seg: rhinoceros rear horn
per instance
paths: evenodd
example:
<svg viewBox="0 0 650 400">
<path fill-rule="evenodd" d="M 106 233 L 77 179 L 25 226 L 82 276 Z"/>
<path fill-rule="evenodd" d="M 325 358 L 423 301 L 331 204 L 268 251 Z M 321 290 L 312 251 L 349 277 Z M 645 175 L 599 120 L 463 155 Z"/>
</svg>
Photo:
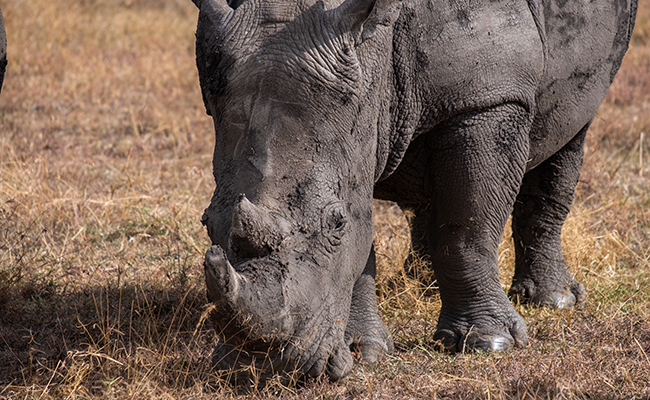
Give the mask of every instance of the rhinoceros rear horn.
<svg viewBox="0 0 650 400">
<path fill-rule="evenodd" d="M 238 257 L 249 258 L 262 257 L 279 248 L 281 244 L 289 235 L 290 230 L 288 222 L 281 217 L 272 215 L 261 208 L 253 204 L 242 194 L 236 203 L 232 221 L 231 249 L 236 253 Z"/>
<path fill-rule="evenodd" d="M 371 13 L 375 5 L 376 0 L 347 0 L 335 9 L 330 11 L 332 17 L 344 30 L 353 31 L 360 31 L 364 23 Z"/>
</svg>

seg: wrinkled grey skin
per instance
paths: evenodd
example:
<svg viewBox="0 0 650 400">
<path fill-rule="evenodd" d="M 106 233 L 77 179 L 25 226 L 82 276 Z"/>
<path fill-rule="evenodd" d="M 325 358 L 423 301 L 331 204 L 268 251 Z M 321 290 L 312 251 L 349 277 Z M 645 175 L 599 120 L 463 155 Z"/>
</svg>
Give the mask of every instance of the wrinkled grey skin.
<svg viewBox="0 0 650 400">
<path fill-rule="evenodd" d="M 439 284 L 442 307 L 434 339 L 451 352 L 469 349 L 499 350 L 527 344 L 525 324 L 500 286 L 496 251 L 508 216 L 512 214 L 516 253 L 516 271 L 509 294 L 520 301 L 563 308 L 585 300 L 585 288 L 567 271 L 560 243 L 560 230 L 570 208 L 581 164 L 584 135 L 610 85 L 628 45 L 636 12 L 636 0 L 598 0 L 583 2 L 520 0 L 471 2 L 367 0 L 319 1 L 247 0 L 228 5 L 222 0 L 195 0 L 200 9 L 196 46 L 199 77 L 207 113 L 213 117 L 216 136 L 213 165 L 216 189 L 203 218 L 213 245 L 206 254 L 205 269 L 208 298 L 216 307 L 211 317 L 222 340 L 213 358 L 219 368 L 236 368 L 253 363 L 267 374 L 326 375 L 335 380 L 347 374 L 353 365 L 349 347 L 358 349 L 367 362 L 393 350 L 392 340 L 376 309 L 372 198 L 388 199 L 413 210 L 413 248 L 429 258 Z"/>
<path fill-rule="evenodd" d="M 7 64 L 6 53 L 6 49 L 7 45 L 6 36 L 4 25 L 4 21 L 3 19 L 2 12 L 0 9 L 0 92 L 1 94 L 4 77 L 5 72 Z"/>
</svg>

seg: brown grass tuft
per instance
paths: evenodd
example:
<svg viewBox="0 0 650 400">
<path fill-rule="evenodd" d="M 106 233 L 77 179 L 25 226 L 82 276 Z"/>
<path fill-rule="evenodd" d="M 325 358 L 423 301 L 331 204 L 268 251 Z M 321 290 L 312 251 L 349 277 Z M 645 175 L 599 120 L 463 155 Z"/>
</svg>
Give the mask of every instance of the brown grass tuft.
<svg viewBox="0 0 650 400">
<path fill-rule="evenodd" d="M 440 304 L 435 288 L 425 288 L 405 275 L 401 266 L 410 251 L 406 219 L 394 205 L 378 201 L 375 212 L 379 307 L 395 339 L 398 351 L 378 365 L 357 364 L 350 377 L 334 385 L 325 379 L 307 380 L 286 387 L 277 378 L 261 388 L 254 379 L 237 389 L 227 384 L 228 377 L 209 370 L 210 355 L 216 340 L 207 316 L 201 262 L 209 241 L 198 220 L 210 197 L 213 184 L 210 170 L 213 135 L 210 119 L 205 115 L 194 64 L 194 30 L 197 12 L 189 0 L 116 0 L 30 1 L 8 0 L 2 3 L 9 43 L 9 64 L 0 101 L 0 399 L 29 398 L 321 398 L 650 398 L 650 184 L 650 27 L 650 1 L 642 0 L 631 49 L 588 135 L 584 165 L 575 205 L 564 230 L 564 244 L 570 269 L 586 286 L 589 298 L 583 307 L 561 311 L 517 306 L 529 325 L 530 347 L 501 354 L 466 354 L 451 356 L 434 351 L 432 339 Z M 508 230 L 499 250 L 504 290 L 512 277 L 514 253 Z M 421 273 L 427 273 L 425 260 L 420 260 Z"/>
</svg>

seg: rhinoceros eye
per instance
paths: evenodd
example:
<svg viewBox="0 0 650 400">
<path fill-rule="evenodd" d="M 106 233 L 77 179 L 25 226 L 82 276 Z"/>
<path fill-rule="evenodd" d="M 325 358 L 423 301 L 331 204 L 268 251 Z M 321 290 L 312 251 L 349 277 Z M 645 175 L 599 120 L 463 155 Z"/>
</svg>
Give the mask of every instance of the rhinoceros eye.
<svg viewBox="0 0 650 400">
<path fill-rule="evenodd" d="M 339 245 L 344 234 L 345 234 L 347 222 L 347 217 L 343 203 L 339 202 L 330 203 L 330 204 L 323 209 L 322 224 L 322 233 L 328 240 L 331 245 Z"/>
</svg>

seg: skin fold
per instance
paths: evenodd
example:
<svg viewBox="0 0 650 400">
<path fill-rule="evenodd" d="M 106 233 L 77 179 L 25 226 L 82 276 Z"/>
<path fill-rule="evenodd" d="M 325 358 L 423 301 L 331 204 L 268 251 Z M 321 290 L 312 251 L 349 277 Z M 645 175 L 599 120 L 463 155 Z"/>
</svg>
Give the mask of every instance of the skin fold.
<svg viewBox="0 0 650 400">
<path fill-rule="evenodd" d="M 507 295 L 519 302 L 563 308 L 584 302 L 586 291 L 567 269 L 560 242 L 561 228 L 571 206 L 580 169 L 584 136 L 618 69 L 630 39 L 636 11 L 635 0 L 596 0 L 590 3 L 528 0 L 457 2 L 402 0 L 291 1 L 277 0 L 195 0 L 200 11 L 196 37 L 197 68 L 207 113 L 213 118 L 216 137 L 213 164 L 216 189 L 202 220 L 213 243 L 204 260 L 208 298 L 215 306 L 211 317 L 220 339 L 213 358 L 218 368 L 242 372 L 252 364 L 265 376 L 279 374 L 287 379 L 324 374 L 335 380 L 348 374 L 352 366 L 351 348 L 370 363 L 393 351 L 393 342 L 378 312 L 375 293 L 372 198 L 391 200 L 412 211 L 413 251 L 428 258 L 439 285 L 442 307 L 434 340 L 446 351 L 500 350 L 527 345 L 526 324 L 514 309 Z M 508 216 L 512 215 L 516 254 L 515 276 L 508 294 L 500 288 L 497 248 Z"/>
</svg>

